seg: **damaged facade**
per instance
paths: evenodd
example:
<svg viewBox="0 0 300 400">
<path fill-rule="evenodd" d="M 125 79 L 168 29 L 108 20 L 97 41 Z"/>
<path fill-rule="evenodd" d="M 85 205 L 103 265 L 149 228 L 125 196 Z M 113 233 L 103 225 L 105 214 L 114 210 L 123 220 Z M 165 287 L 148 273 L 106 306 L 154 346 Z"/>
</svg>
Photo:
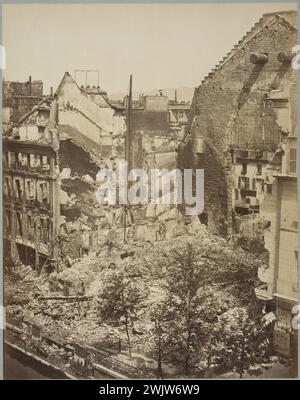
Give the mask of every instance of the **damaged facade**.
<svg viewBox="0 0 300 400">
<path fill-rule="evenodd" d="M 265 193 L 271 191 L 273 169 L 278 170 L 280 163 L 278 147 L 281 143 L 295 127 L 296 73 L 291 64 L 292 48 L 296 43 L 295 12 L 285 12 L 277 14 L 265 14 L 255 25 L 209 74 L 195 90 L 185 141 L 185 146 L 181 145 L 181 166 L 186 167 L 203 168 L 205 172 L 205 212 L 201 218 L 207 222 L 210 229 L 226 236 L 233 230 L 235 214 L 246 214 L 258 211 Z"/>
<path fill-rule="evenodd" d="M 175 236 L 189 229 L 189 223 L 184 222 L 175 207 L 157 207 L 142 205 L 132 206 L 126 210 L 121 206 L 100 205 L 96 202 L 95 193 L 97 188 L 96 175 L 101 168 L 111 168 L 116 171 L 119 159 L 124 158 L 126 105 L 110 101 L 105 92 L 98 87 L 79 87 L 69 74 L 65 75 L 57 91 L 59 108 L 59 117 L 60 147 L 59 151 L 61 195 L 60 199 L 62 220 L 61 227 L 62 238 L 68 238 L 66 241 L 62 240 L 62 256 L 75 258 L 98 251 L 103 246 L 120 246 L 125 241 L 151 240 L 156 241 L 166 236 Z M 151 168 L 172 168 L 176 166 L 175 154 L 176 140 L 168 130 L 168 99 L 163 96 L 150 96 L 143 99 L 144 105 L 142 110 L 138 109 L 138 104 L 133 104 L 132 120 L 133 142 L 133 168 L 143 168 L 147 171 Z M 158 116 L 158 126 L 147 121 Z M 176 221 L 179 217 L 182 223 L 175 229 Z"/>
<path fill-rule="evenodd" d="M 40 126 L 38 122 L 50 114 L 51 107 L 49 100 L 45 100 L 33 109 L 27 120 L 28 124 L 20 126 L 18 130 L 13 130 L 13 135 L 3 138 L 3 149 L 4 211 L 4 246 L 6 256 L 13 262 L 20 260 L 25 265 L 34 265 L 38 272 L 44 267 L 55 266 L 59 255 L 58 250 L 59 206 L 57 202 L 58 194 L 58 139 L 56 130 L 45 130 L 45 126 Z"/>
<path fill-rule="evenodd" d="M 2 114 L 2 118 L 3 130 L 4 132 L 14 124 L 18 122 L 20 118 L 31 111 L 32 107 L 36 106 L 42 99 L 43 95 L 43 82 L 39 80 L 32 80 L 31 76 L 29 76 L 29 80 L 26 82 L 3 81 L 2 90 L 3 103 Z"/>
<path fill-rule="evenodd" d="M 102 90 L 96 88 L 92 90 L 89 88 L 80 88 L 68 72 L 65 74 L 56 92 L 58 98 L 60 119 L 59 124 L 60 132 L 67 137 L 73 137 L 80 143 L 89 147 L 95 154 L 100 153 L 102 158 L 120 157 L 124 155 L 122 151 L 124 144 L 124 133 L 126 129 L 124 113 L 123 110 L 112 104 Z"/>
<path fill-rule="evenodd" d="M 169 99 L 168 105 L 169 117 L 169 129 L 176 134 L 179 138 L 183 137 L 185 132 L 185 128 L 188 122 L 189 115 L 191 106 L 190 102 L 178 101 L 177 96 L 177 92 L 175 89 L 175 96 L 174 100 Z"/>
<path fill-rule="evenodd" d="M 184 130 L 187 124 L 191 105 L 190 102 L 178 101 L 176 89 L 174 100 L 168 98 L 168 96 L 163 95 L 163 91 L 156 95 L 139 95 L 139 99 L 132 102 L 132 129 L 134 133 L 134 140 L 142 150 L 141 154 L 134 154 L 135 160 L 134 165 L 140 168 L 167 168 L 172 169 L 176 167 L 176 161 L 175 152 L 179 141 L 184 135 Z M 121 102 L 116 102 L 116 104 L 125 109 L 127 106 L 127 97 Z"/>
<path fill-rule="evenodd" d="M 54 97 L 46 98 L 20 119 L 16 127 L 11 128 L 4 140 L 4 164 L 5 236 L 8 256 L 13 261 L 19 260 L 26 265 L 34 265 L 39 272 L 43 266 L 54 265 L 58 267 L 59 261 L 65 256 L 61 236 L 67 219 L 72 225 L 74 220 L 82 216 L 81 210 L 85 210 L 84 223 L 80 220 L 75 241 L 78 257 L 82 255 L 85 248 L 89 249 L 90 236 L 86 233 L 92 230 L 97 222 L 97 215 L 95 193 L 95 177 L 100 168 L 111 166 L 116 158 L 123 156 L 123 149 L 125 122 L 122 113 L 109 105 L 105 97 L 98 97 L 79 88 L 70 75 L 66 73 Z M 69 251 L 75 258 L 74 248 L 69 245 Z"/>
<path fill-rule="evenodd" d="M 46 239 L 39 245 L 27 242 L 27 230 L 31 239 L 31 231 L 24 228 L 13 233 L 12 243 L 18 242 L 17 250 L 22 246 L 33 248 L 44 249 L 42 254 L 47 255 L 51 262 L 55 260 L 56 268 L 84 255 L 97 252 L 103 246 L 120 245 L 126 240 L 132 241 L 147 240 L 155 241 L 180 235 L 193 228 L 193 223 L 185 220 L 175 206 L 157 205 L 138 205 L 125 209 L 121 206 L 100 205 L 96 200 L 97 183 L 96 174 L 103 168 L 117 169 L 118 161 L 124 158 L 124 142 L 126 129 L 125 110 L 109 100 L 105 92 L 101 88 L 79 87 L 69 73 L 65 74 L 54 96 L 42 101 L 20 120 L 17 127 L 11 130 L 5 141 L 7 148 L 8 167 L 12 168 L 10 151 L 16 149 L 14 157 L 26 166 L 22 170 L 21 194 L 15 189 L 19 202 L 27 189 L 34 205 L 38 205 L 36 197 L 42 182 L 29 183 L 27 181 L 31 175 L 31 157 L 48 179 L 43 201 L 52 200 L 47 203 L 49 218 L 45 223 L 48 228 L 53 223 L 54 228 L 48 229 Z M 147 172 L 151 168 L 175 168 L 176 140 L 171 140 L 166 123 L 164 135 L 160 136 L 134 130 L 134 167 L 143 167 Z M 39 271 L 41 266 L 38 260 L 28 256 L 30 249 L 24 256 L 12 246 L 10 253 L 14 262 L 17 255 L 25 265 L 35 265 Z M 14 207 L 9 194 L 9 185 L 16 177 L 12 170 L 5 191 L 7 195 L 7 209 Z M 156 108 L 156 97 L 160 99 L 166 108 L 164 114 L 167 119 L 167 100 L 160 96 L 154 96 L 147 108 Z M 28 161 L 22 161 L 23 154 L 19 149 L 27 146 L 29 150 L 24 151 L 25 155 L 30 151 L 38 156 L 28 156 Z M 23 222 L 28 219 L 33 223 L 27 205 L 27 200 L 24 196 L 25 204 Z M 6 216 L 8 233 L 12 223 L 18 228 L 16 218 L 10 223 L 9 210 Z M 46 161 L 50 166 L 47 170 Z"/>
</svg>

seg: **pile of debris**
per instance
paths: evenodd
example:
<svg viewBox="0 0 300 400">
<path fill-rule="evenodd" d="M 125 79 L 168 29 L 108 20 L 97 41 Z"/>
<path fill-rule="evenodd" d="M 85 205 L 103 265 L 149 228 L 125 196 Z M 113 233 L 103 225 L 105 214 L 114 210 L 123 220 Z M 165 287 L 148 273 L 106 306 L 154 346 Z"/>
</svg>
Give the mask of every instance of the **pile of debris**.
<svg viewBox="0 0 300 400">
<path fill-rule="evenodd" d="M 197 256 L 197 262 L 204 266 L 211 277 L 209 284 L 218 295 L 219 303 L 215 313 L 219 315 L 236 306 L 244 306 L 250 302 L 260 260 L 241 249 L 236 249 L 225 240 L 209 233 L 204 225 L 198 225 L 196 234 L 191 228 L 190 234 L 186 234 L 170 239 L 152 242 L 135 242 L 113 245 L 106 244 L 93 254 L 85 255 L 80 259 L 70 261 L 70 265 L 59 272 L 53 272 L 49 275 L 37 276 L 26 267 L 20 268 L 18 286 L 19 291 L 21 285 L 26 286 L 26 279 L 32 279 L 31 285 L 40 289 L 36 292 L 32 291 L 27 303 L 22 305 L 12 302 L 8 306 L 8 311 L 22 318 L 28 318 L 53 333 L 72 339 L 76 338 L 92 345 L 107 343 L 111 346 L 121 340 L 126 343 L 126 333 L 121 329 L 100 324 L 98 313 L 98 297 L 107 276 L 113 271 L 123 271 L 138 283 L 143 292 L 147 294 L 144 301 L 145 311 L 140 315 L 136 326 L 143 336 L 137 335 L 132 339 L 135 350 L 143 353 L 147 347 L 147 339 L 149 319 L 147 315 L 147 305 L 159 300 L 164 294 L 163 290 L 165 277 L 168 270 L 173 264 L 176 256 L 183 254 L 184 250 L 189 242 Z M 14 288 L 15 283 L 10 283 L 9 287 Z M 244 271 L 242 280 L 240 271 Z"/>
</svg>

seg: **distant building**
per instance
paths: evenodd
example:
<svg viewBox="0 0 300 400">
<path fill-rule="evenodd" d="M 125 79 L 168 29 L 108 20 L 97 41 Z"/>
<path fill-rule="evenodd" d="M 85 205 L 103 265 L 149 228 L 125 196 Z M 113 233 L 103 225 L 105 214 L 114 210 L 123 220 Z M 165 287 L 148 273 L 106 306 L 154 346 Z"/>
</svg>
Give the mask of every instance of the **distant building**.
<svg viewBox="0 0 300 400">
<path fill-rule="evenodd" d="M 28 82 L 8 81 L 3 81 L 2 93 L 3 99 L 3 124 L 4 130 L 8 128 L 11 124 L 17 123 L 19 119 L 27 113 L 31 111 L 32 107 L 37 105 L 41 100 L 43 96 L 43 82 L 39 80 L 32 80 L 30 75 Z"/>
<path fill-rule="evenodd" d="M 169 118 L 169 129 L 173 132 L 175 132 L 178 137 L 181 138 L 185 135 L 185 128 L 187 125 L 190 112 L 191 106 L 190 102 L 186 102 L 182 101 L 180 103 L 177 99 L 177 91 L 175 91 L 175 100 L 169 100 L 168 104 Z"/>
<path fill-rule="evenodd" d="M 140 95 L 138 100 L 132 101 L 132 128 L 135 142 L 138 143 L 138 148 L 142 147 L 143 151 L 142 158 L 136 151 L 134 157 L 136 158 L 135 165 L 141 168 L 156 168 L 156 167 L 172 169 L 176 167 L 176 159 L 175 154 L 176 142 L 183 137 L 186 124 L 187 124 L 190 107 L 190 102 L 177 102 L 177 95 L 175 90 L 175 99 L 171 100 L 166 96 L 163 95 L 163 91 L 159 91 L 160 93 L 156 95 Z M 127 97 L 122 103 L 118 103 L 127 109 Z"/>
<path fill-rule="evenodd" d="M 169 131 L 168 116 L 168 97 L 162 95 L 152 96 L 146 95 L 144 96 L 140 96 L 139 101 L 134 101 L 132 107 L 132 127 L 134 134 L 139 132 L 143 135 L 152 136 L 163 136 L 167 135 Z M 126 107 L 126 100 L 125 105 Z"/>
<path fill-rule="evenodd" d="M 184 130 L 187 123 L 191 105 L 189 102 L 181 101 L 181 102 L 177 100 L 177 93 L 175 89 L 175 96 L 174 100 L 169 99 L 168 96 L 163 95 L 163 91 L 156 95 L 140 95 L 138 100 L 132 101 L 133 127 L 134 132 L 141 132 L 145 135 L 152 136 L 168 136 L 173 135 L 180 138 L 184 135 Z M 127 106 L 127 97 L 121 102 L 114 102 L 125 109 Z"/>
</svg>

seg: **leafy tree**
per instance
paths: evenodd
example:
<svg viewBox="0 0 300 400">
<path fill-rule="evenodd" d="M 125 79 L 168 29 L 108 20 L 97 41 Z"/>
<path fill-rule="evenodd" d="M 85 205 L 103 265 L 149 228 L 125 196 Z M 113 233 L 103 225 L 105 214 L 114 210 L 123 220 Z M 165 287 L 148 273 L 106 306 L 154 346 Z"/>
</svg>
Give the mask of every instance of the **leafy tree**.
<svg viewBox="0 0 300 400">
<path fill-rule="evenodd" d="M 252 366 L 264 363 L 269 362 L 271 353 L 271 346 L 267 336 L 267 331 L 259 318 L 255 320 L 250 318 L 245 308 L 236 308 L 230 313 L 226 313 L 220 321 L 218 340 L 218 347 L 215 354 L 222 366 L 234 370 L 238 373 L 241 379 L 244 374 Z"/>
<path fill-rule="evenodd" d="M 168 360 L 168 355 L 171 350 L 170 335 L 169 329 L 172 318 L 172 313 L 169 308 L 169 304 L 164 300 L 159 303 L 154 303 L 151 307 L 149 313 L 149 318 L 152 324 L 152 328 L 150 332 L 150 336 L 149 339 L 152 350 L 151 352 L 153 357 L 157 360 L 157 379 L 163 379 L 163 371 L 162 364 L 164 360 Z"/>
<path fill-rule="evenodd" d="M 168 328 L 168 337 L 166 341 L 167 345 L 170 349 L 169 353 L 172 360 L 179 364 L 183 365 L 184 375 L 189 376 L 191 367 L 195 366 L 200 356 L 201 348 L 208 338 L 207 322 L 211 314 L 215 312 L 214 305 L 214 297 L 212 292 L 207 283 L 209 280 L 209 272 L 204 264 L 197 261 L 196 254 L 193 249 L 192 245 L 188 243 L 186 247 L 175 253 L 173 265 L 168 269 L 166 289 L 167 293 L 166 297 Z"/>
<path fill-rule="evenodd" d="M 143 296 L 141 290 L 136 282 L 128 277 L 122 272 L 113 272 L 107 276 L 103 283 L 103 288 L 99 296 L 99 314 L 101 319 L 114 326 L 124 325 L 126 333 L 130 358 L 131 356 L 131 348 L 130 325 L 132 325 L 139 307 L 140 309 Z"/>
</svg>

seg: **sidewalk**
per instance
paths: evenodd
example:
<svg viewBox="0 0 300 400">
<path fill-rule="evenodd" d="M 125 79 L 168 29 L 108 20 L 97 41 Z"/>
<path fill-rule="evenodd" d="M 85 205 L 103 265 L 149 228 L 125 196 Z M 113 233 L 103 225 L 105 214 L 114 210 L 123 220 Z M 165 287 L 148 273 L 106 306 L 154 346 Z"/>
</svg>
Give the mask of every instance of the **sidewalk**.
<svg viewBox="0 0 300 400">
<path fill-rule="evenodd" d="M 249 375 L 248 373 L 244 373 L 243 378 L 244 379 L 288 379 L 295 378 L 295 376 L 291 368 L 277 362 L 272 367 L 267 370 L 263 370 L 263 372 L 257 376 L 253 375 Z M 225 379 L 240 379 L 239 374 L 234 372 L 230 372 L 219 376 L 216 378 Z"/>
</svg>

